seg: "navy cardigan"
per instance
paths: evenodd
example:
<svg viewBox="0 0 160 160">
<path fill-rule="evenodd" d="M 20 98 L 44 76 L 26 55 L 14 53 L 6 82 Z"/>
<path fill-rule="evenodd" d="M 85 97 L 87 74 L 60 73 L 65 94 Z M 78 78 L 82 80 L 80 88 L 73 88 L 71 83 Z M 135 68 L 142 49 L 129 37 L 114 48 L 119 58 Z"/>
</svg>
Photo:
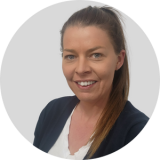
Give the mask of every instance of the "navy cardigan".
<svg viewBox="0 0 160 160">
<path fill-rule="evenodd" d="M 76 105 L 79 101 L 79 99 L 75 96 L 67 96 L 69 97 L 64 97 L 53 100 L 50 102 L 48 104 L 42 111 L 39 117 L 34 134 L 35 136 L 33 144 L 35 146 L 41 150 L 47 153 L 48 153 L 51 148 L 54 144 L 58 138 L 66 122 L 72 111 Z M 127 144 L 138 135 L 143 128 L 145 126 L 149 119 L 147 116 L 138 110 L 128 101 L 127 101 L 124 108 L 113 127 L 109 133 L 109 135 L 103 140 L 98 149 L 95 153 L 91 158 L 96 158 L 104 156 L 114 152 L 121 148 Z M 83 158 L 86 159 L 86 156 Z"/>
</svg>

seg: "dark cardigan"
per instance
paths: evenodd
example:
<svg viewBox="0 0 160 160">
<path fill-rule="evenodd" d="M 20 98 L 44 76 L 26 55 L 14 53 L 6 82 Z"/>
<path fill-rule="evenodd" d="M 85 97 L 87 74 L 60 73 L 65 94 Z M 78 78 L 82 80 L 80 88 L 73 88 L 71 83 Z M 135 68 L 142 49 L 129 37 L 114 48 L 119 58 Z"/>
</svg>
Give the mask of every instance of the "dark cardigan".
<svg viewBox="0 0 160 160">
<path fill-rule="evenodd" d="M 35 136 L 33 144 L 35 146 L 41 150 L 48 153 L 51 148 L 54 144 L 58 138 L 66 122 L 72 111 L 76 105 L 79 101 L 77 97 L 75 96 L 71 96 L 67 97 L 64 97 L 53 100 L 50 102 L 48 104 L 42 111 L 39 117 L 34 134 Z M 138 110 L 128 101 L 127 101 L 124 108 L 110 132 L 108 136 L 104 139 L 98 149 L 95 153 L 91 158 L 96 158 L 104 156 L 114 152 L 121 148 L 127 144 L 138 135 L 143 128 L 145 126 L 149 119 L 147 116 Z M 86 159 L 86 156 L 83 158 Z"/>
</svg>

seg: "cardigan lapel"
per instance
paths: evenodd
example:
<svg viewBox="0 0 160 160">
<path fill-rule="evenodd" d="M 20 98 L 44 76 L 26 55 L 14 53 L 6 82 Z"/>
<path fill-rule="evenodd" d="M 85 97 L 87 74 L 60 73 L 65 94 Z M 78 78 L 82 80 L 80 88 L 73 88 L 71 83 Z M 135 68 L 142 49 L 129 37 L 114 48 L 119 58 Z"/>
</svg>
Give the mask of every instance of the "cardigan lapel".
<svg viewBox="0 0 160 160">
<path fill-rule="evenodd" d="M 51 126 L 49 130 L 49 133 L 43 138 L 41 143 L 39 147 L 39 148 L 45 152 L 49 152 L 49 151 L 54 144 L 58 138 L 68 118 L 79 101 L 79 100 L 76 96 L 70 101 L 65 103 L 63 109 L 63 110 L 53 124 L 51 124 Z"/>
</svg>

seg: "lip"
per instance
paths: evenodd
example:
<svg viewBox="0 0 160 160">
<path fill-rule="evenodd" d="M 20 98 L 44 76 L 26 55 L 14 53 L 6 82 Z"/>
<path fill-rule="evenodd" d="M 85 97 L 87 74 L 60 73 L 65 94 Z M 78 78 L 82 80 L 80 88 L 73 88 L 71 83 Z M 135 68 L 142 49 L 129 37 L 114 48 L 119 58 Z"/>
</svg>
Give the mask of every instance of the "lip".
<svg viewBox="0 0 160 160">
<path fill-rule="evenodd" d="M 97 81 L 94 83 L 88 86 L 82 86 L 78 84 L 78 82 L 82 82 L 91 81 L 96 81 L 94 80 L 77 80 L 79 81 L 74 81 L 78 88 L 82 90 L 88 90 L 95 86 L 97 82 Z"/>
<path fill-rule="evenodd" d="M 84 79 L 86 80 L 76 80 L 73 82 L 86 82 L 91 81 L 95 81 L 98 82 L 96 80 L 86 79 L 88 80 Z"/>
</svg>

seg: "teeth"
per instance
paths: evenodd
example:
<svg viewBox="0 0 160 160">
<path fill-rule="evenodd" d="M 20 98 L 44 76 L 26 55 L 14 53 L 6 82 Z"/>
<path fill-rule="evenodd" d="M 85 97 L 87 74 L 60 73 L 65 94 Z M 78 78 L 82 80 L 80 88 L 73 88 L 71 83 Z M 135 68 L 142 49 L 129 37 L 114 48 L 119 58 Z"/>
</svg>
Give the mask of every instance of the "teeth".
<svg viewBox="0 0 160 160">
<path fill-rule="evenodd" d="M 85 82 L 87 81 L 83 82 L 78 82 L 79 85 L 84 86 L 90 85 L 96 82 L 97 81 L 91 81 Z"/>
</svg>

